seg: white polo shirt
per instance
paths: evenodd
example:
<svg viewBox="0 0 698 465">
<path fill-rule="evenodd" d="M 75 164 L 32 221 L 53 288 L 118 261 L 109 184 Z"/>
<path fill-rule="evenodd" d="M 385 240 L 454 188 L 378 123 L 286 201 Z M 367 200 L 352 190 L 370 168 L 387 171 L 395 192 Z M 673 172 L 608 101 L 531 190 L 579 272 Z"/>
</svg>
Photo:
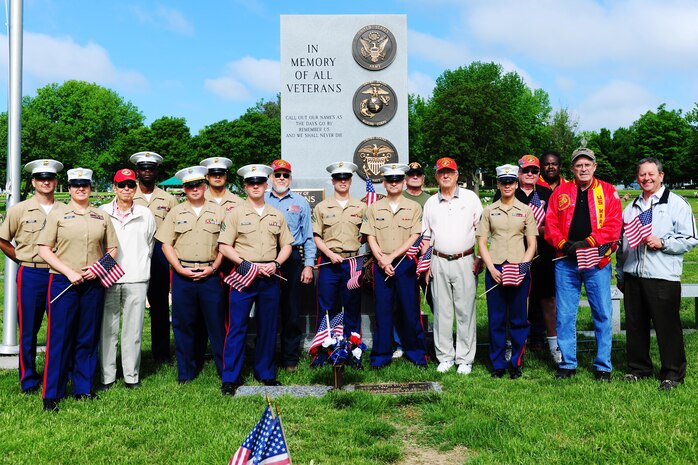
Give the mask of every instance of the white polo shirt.
<svg viewBox="0 0 698 465">
<path fill-rule="evenodd" d="M 456 254 L 461 253 L 473 247 L 475 243 L 475 231 L 483 210 L 479 197 L 472 191 L 458 187 L 452 199 L 447 200 L 439 193 L 430 197 L 424 204 L 422 229 L 426 236 L 430 236 L 434 250 L 444 254 Z"/>
</svg>

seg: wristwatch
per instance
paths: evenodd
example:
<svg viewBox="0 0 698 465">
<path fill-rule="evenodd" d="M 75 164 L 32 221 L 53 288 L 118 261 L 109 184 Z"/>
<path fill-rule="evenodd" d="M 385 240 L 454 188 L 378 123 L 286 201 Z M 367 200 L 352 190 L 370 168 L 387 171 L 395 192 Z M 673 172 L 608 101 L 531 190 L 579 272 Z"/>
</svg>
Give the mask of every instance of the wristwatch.
<svg viewBox="0 0 698 465">
<path fill-rule="evenodd" d="M 281 268 L 281 264 L 277 261 L 275 259 L 273 262 L 276 266 L 277 270 Z"/>
<path fill-rule="evenodd" d="M 213 273 L 217 272 L 218 270 L 215 266 L 211 265 L 211 266 Z"/>
<path fill-rule="evenodd" d="M 661 246 L 660 250 L 664 250 L 666 247 L 665 242 L 663 238 L 660 238 Z"/>
</svg>

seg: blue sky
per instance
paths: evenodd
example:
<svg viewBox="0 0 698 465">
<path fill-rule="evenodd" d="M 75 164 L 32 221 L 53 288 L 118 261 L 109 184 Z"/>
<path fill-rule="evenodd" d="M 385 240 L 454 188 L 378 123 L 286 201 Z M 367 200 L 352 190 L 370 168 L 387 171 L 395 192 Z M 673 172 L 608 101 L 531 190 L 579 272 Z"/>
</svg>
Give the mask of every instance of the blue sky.
<svg viewBox="0 0 698 465">
<path fill-rule="evenodd" d="M 576 117 L 581 131 L 627 126 L 645 112 L 665 102 L 669 109 L 691 110 L 698 100 L 698 1 L 692 0 L 607 0 L 542 0 L 531 2 L 516 0 L 465 1 L 451 0 L 306 0 L 146 1 L 24 0 L 24 95 L 34 95 L 36 89 L 50 83 L 79 78 L 113 89 L 144 112 L 147 124 L 162 116 L 185 117 L 194 135 L 205 126 L 224 119 L 233 120 L 260 99 L 273 100 L 279 88 L 279 14 L 407 14 L 410 91 L 428 97 L 437 77 L 444 71 L 478 60 L 499 62 L 507 71 L 517 71 L 531 87 L 545 89 L 555 110 L 564 106 Z M 0 34 L 0 87 L 7 89 L 7 29 Z M 0 95 L 0 108 L 6 109 L 7 94 Z"/>
</svg>

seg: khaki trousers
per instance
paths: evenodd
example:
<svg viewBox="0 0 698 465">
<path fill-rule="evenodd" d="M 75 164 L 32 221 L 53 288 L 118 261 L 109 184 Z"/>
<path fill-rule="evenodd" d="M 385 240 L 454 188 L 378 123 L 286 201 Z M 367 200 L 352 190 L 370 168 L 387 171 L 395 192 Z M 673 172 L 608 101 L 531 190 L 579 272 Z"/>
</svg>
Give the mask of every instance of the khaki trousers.
<svg viewBox="0 0 698 465">
<path fill-rule="evenodd" d="M 122 309 L 123 307 L 123 319 L 121 335 L 121 355 L 122 369 L 125 382 L 130 383 L 135 383 L 139 381 L 139 373 L 141 354 L 142 333 L 146 295 L 148 286 L 147 282 L 138 283 L 117 283 L 106 290 L 99 349 L 99 359 L 101 370 L 101 383 L 106 384 L 115 382 L 117 370 L 116 364 L 117 352 L 117 345 Z"/>
<path fill-rule="evenodd" d="M 473 254 L 453 261 L 433 255 L 431 264 L 432 272 L 431 286 L 434 308 L 434 336 L 436 355 L 439 362 L 455 361 L 456 364 L 472 364 L 475 358 L 476 346 L 476 318 L 475 305 L 477 280 L 473 272 Z M 454 350 L 453 331 L 453 323 L 454 313 L 456 320 L 456 337 Z"/>
</svg>

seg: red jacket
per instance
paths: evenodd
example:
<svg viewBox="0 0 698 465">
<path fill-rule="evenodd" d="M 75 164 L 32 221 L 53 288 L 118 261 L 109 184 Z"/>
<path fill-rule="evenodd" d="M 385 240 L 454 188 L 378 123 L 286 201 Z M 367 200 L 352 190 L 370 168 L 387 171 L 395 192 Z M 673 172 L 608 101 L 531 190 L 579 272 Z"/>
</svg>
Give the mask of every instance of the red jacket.
<svg viewBox="0 0 698 465">
<path fill-rule="evenodd" d="M 612 251 L 616 249 L 616 242 L 620 237 L 622 225 L 622 208 L 619 196 L 612 184 L 594 178 L 591 185 L 586 191 L 588 198 L 592 230 L 591 235 L 586 238 L 589 246 L 597 246 L 613 242 L 614 244 Z M 560 185 L 555 191 L 550 198 L 545 221 L 545 240 L 558 250 L 567 242 L 569 230 L 573 217 L 578 187 L 574 180 Z M 610 257 L 606 257 L 599 265 L 600 269 L 610 261 Z"/>
</svg>

